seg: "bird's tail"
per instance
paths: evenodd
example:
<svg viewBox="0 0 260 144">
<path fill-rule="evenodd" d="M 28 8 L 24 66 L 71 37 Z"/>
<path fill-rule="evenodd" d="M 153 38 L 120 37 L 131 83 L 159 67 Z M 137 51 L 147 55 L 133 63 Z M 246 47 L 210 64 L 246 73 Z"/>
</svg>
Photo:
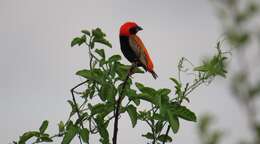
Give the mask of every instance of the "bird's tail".
<svg viewBox="0 0 260 144">
<path fill-rule="evenodd" d="M 152 75 L 155 80 L 156 78 L 157 80 L 158 76 L 153 70 L 149 72 L 152 74 Z"/>
</svg>

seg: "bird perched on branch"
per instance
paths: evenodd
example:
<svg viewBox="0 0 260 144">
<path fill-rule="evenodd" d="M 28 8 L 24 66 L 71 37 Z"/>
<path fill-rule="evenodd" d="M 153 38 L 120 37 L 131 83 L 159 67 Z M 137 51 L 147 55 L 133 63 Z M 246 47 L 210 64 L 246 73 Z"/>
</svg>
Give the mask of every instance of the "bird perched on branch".
<svg viewBox="0 0 260 144">
<path fill-rule="evenodd" d="M 155 79 L 158 77 L 156 73 L 154 72 L 153 67 L 153 63 L 149 55 L 147 50 L 144 45 L 141 39 L 136 35 L 138 31 L 143 30 L 142 28 L 135 23 L 133 22 L 127 22 L 123 24 L 120 29 L 120 40 L 121 50 L 124 55 L 127 59 L 129 61 L 134 65 L 139 67 L 139 66 L 143 67 L 146 71 L 150 72 L 154 78 Z"/>
</svg>

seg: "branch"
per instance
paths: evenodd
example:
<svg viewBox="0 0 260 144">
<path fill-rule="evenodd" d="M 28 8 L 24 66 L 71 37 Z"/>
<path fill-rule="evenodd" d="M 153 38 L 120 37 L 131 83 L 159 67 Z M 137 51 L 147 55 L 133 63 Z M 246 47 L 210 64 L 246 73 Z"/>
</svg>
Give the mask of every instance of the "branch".
<svg viewBox="0 0 260 144">
<path fill-rule="evenodd" d="M 118 128 L 118 123 L 120 112 L 119 113 L 120 109 L 120 106 L 123 99 L 123 93 L 126 86 L 128 80 L 130 76 L 132 71 L 135 67 L 136 66 L 132 65 L 129 71 L 128 72 L 128 73 L 125 80 L 124 80 L 122 88 L 120 94 L 119 92 L 119 97 L 116 103 L 115 115 L 114 126 L 113 136 L 112 141 L 113 139 L 113 144 L 117 144 L 117 140 Z"/>
<path fill-rule="evenodd" d="M 80 83 L 72 88 L 71 91 L 72 96 L 74 105 L 75 105 L 76 112 L 78 116 L 78 118 L 80 121 L 79 120 L 81 128 L 84 129 L 84 128 L 80 114 L 80 112 L 75 98 L 74 94 L 74 90 L 80 86 L 88 82 L 88 80 L 85 81 Z M 82 142 L 80 136 L 78 135 L 80 142 L 80 144 L 82 144 Z"/>
<path fill-rule="evenodd" d="M 168 125 L 165 135 L 168 136 L 170 128 L 170 125 Z M 165 140 L 164 138 L 163 144 L 165 144 Z"/>
<path fill-rule="evenodd" d="M 153 139 L 152 144 L 155 144 L 156 140 L 155 132 L 154 131 L 154 127 L 153 129 L 154 125 L 155 124 L 151 124 L 148 120 L 144 120 L 150 127 L 152 131 Z"/>
<path fill-rule="evenodd" d="M 48 137 L 52 140 L 55 138 L 63 136 L 65 133 L 66 132 L 61 132 L 63 133 L 59 133 L 54 135 L 50 137 Z M 34 144 L 46 142 L 42 140 L 38 141 L 36 139 L 36 141 L 31 144 Z"/>
</svg>

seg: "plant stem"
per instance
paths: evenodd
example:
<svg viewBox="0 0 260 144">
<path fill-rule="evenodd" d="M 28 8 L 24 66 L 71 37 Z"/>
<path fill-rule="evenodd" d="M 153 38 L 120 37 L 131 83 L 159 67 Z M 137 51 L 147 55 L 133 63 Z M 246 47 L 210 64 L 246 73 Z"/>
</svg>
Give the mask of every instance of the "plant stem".
<svg viewBox="0 0 260 144">
<path fill-rule="evenodd" d="M 156 140 L 156 136 L 154 130 L 153 126 L 154 128 L 154 124 L 149 122 L 148 120 L 144 120 L 150 127 L 152 132 L 153 138 L 152 144 L 155 144 Z"/>
<path fill-rule="evenodd" d="M 126 86 L 128 80 L 130 76 L 132 71 L 134 68 L 134 66 L 132 65 L 127 75 L 125 80 L 124 80 L 122 88 L 120 94 L 119 92 L 119 97 L 116 103 L 116 106 L 114 115 L 115 117 L 114 124 L 113 139 L 112 137 L 113 144 L 117 144 L 117 140 L 118 128 L 118 123 L 120 112 L 119 113 L 120 109 L 120 106 L 123 99 L 124 98 L 123 93 Z"/>
<path fill-rule="evenodd" d="M 71 91 L 72 96 L 74 105 L 75 105 L 76 112 L 77 114 L 79 119 L 81 119 L 80 112 L 75 98 L 74 94 L 74 90 L 80 86 L 88 82 L 88 80 L 85 81 L 80 83 L 72 88 Z M 81 127 L 84 128 L 83 124 L 84 123 L 80 122 Z"/>
<path fill-rule="evenodd" d="M 55 138 L 63 136 L 65 133 L 63 132 L 61 133 L 59 133 L 49 137 L 49 138 L 53 140 Z M 31 144 L 43 143 L 45 141 L 39 140 L 41 141 L 36 141 Z"/>
<path fill-rule="evenodd" d="M 152 129 L 153 140 L 152 144 L 155 144 L 156 142 L 156 135 L 154 127 L 154 122 L 155 121 L 151 120 L 152 124 L 151 131 Z"/>
<path fill-rule="evenodd" d="M 78 118 L 80 121 L 79 120 L 81 128 L 84 129 L 84 128 L 80 114 L 80 112 L 74 95 L 74 90 L 80 86 L 88 82 L 88 80 L 87 80 L 83 82 L 82 82 L 75 86 L 71 89 L 71 93 L 74 105 L 75 105 L 76 112 L 78 116 Z M 82 142 L 80 136 L 78 135 L 80 143 L 81 144 L 82 144 Z"/>
<path fill-rule="evenodd" d="M 170 125 L 168 125 L 165 135 L 166 135 L 166 138 L 168 136 L 170 128 Z M 164 138 L 163 144 L 165 144 L 165 140 Z"/>
</svg>

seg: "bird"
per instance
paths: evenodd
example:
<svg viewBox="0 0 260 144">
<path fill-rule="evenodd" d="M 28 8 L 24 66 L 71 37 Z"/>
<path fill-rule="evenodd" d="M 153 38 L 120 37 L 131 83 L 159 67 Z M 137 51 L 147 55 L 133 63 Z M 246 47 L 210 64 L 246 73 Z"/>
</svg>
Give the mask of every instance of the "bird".
<svg viewBox="0 0 260 144">
<path fill-rule="evenodd" d="M 138 25 L 134 22 L 125 22 L 125 23 L 121 25 L 119 34 L 120 44 L 121 50 L 123 54 L 129 62 L 138 67 L 143 67 L 145 71 L 147 71 L 151 73 L 154 79 L 158 78 L 158 76 L 155 72 L 154 70 L 154 66 L 151 58 L 148 52 L 141 39 L 137 34 L 140 31 L 144 29 Z"/>
</svg>

